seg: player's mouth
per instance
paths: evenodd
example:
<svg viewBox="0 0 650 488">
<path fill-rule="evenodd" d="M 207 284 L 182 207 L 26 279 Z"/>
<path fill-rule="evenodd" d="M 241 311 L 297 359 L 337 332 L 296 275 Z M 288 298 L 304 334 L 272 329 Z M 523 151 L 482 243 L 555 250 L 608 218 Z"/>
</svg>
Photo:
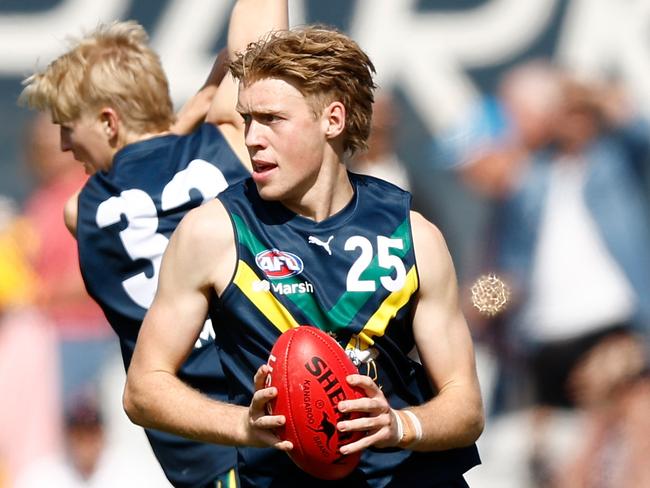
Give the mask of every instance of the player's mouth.
<svg viewBox="0 0 650 488">
<path fill-rule="evenodd" d="M 271 163 L 264 161 L 256 160 L 252 160 L 253 176 L 254 181 L 260 181 L 266 179 L 278 166 L 277 164 Z"/>
</svg>

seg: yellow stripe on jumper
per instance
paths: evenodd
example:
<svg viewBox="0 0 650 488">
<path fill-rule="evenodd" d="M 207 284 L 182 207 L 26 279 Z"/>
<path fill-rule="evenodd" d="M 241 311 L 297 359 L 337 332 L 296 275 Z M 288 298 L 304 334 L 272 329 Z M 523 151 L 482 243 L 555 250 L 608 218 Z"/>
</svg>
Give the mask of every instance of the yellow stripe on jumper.
<svg viewBox="0 0 650 488">
<path fill-rule="evenodd" d="M 235 469 L 234 468 L 229 471 L 228 476 L 228 488 L 237 488 L 238 486 Z"/>
<path fill-rule="evenodd" d="M 255 273 L 245 261 L 239 260 L 236 274 L 233 281 L 243 293 L 255 306 L 280 332 L 284 332 L 288 329 L 298 327 L 299 325 L 288 310 L 273 295 L 269 289 L 265 290 L 260 287 L 262 280 Z"/>
<path fill-rule="evenodd" d="M 384 335 L 387 326 L 390 320 L 394 318 L 402 307 L 407 304 L 410 298 L 415 292 L 418 286 L 418 279 L 415 265 L 413 266 L 407 274 L 404 285 L 401 289 L 391 293 L 382 303 L 377 310 L 366 323 L 361 331 L 350 340 L 346 348 L 356 348 L 364 350 L 373 345 L 375 336 L 380 337 Z"/>
</svg>

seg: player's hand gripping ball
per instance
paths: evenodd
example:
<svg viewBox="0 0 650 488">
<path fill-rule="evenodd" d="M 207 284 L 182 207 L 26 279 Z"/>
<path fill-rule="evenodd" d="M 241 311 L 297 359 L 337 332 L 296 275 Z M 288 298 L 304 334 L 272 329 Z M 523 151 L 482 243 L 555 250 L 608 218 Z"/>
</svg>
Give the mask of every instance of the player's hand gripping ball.
<svg viewBox="0 0 650 488">
<path fill-rule="evenodd" d="M 288 454 L 295 464 L 310 475 L 323 479 L 332 480 L 343 478 L 352 472 L 359 462 L 361 452 L 344 456 L 339 451 L 340 447 L 363 437 L 363 432 L 340 432 L 335 428 L 338 421 L 360 418 L 362 414 L 340 413 L 336 407 L 339 401 L 364 397 L 364 392 L 360 389 L 351 387 L 346 380 L 347 376 L 358 372 L 352 362 L 334 339 L 315 327 L 301 326 L 287 331 L 280 336 L 273 347 L 267 364 L 273 369 L 267 380 L 267 386 L 276 386 L 278 394 L 269 404 L 270 414 L 286 416 L 286 424 L 275 432 L 281 439 L 291 441 L 294 447 Z"/>
</svg>

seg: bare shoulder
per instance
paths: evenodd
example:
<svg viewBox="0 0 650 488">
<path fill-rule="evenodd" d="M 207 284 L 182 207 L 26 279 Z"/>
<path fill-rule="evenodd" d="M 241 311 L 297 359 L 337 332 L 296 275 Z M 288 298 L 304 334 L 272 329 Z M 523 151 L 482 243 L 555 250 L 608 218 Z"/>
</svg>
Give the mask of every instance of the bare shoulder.
<svg viewBox="0 0 650 488">
<path fill-rule="evenodd" d="M 443 252 L 447 253 L 447 246 L 443 235 L 439 228 L 416 211 L 410 211 L 411 226 L 416 254 L 420 248 L 421 254 L 427 254 Z"/>
<path fill-rule="evenodd" d="M 221 202 L 215 199 L 188 212 L 183 219 L 172 236 L 164 260 L 173 262 L 175 268 L 195 277 L 201 284 L 213 286 L 219 291 L 226 285 L 234 269 L 236 255 L 234 242 L 234 234 L 229 215 Z"/>
<path fill-rule="evenodd" d="M 191 210 L 184 216 L 176 230 L 175 234 L 192 240 L 196 239 L 201 242 L 207 240 L 212 244 L 220 239 L 230 225 L 230 218 L 224 206 L 217 198 Z"/>
<path fill-rule="evenodd" d="M 429 283 L 434 286 L 438 285 L 445 284 L 456 279 L 455 272 L 451 256 L 446 241 L 440 229 L 417 212 L 411 210 L 411 224 L 416 258 L 418 265 L 418 272 L 420 276 L 421 286 L 425 285 Z"/>
</svg>

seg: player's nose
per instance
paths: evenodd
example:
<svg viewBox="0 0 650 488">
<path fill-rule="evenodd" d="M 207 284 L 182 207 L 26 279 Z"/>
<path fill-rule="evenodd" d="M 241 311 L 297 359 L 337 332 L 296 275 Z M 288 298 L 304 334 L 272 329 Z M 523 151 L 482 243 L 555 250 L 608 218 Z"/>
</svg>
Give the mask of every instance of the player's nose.
<svg viewBox="0 0 650 488">
<path fill-rule="evenodd" d="M 264 125 L 260 124 L 253 120 L 248 125 L 246 129 L 245 138 L 245 143 L 248 148 L 259 147 L 264 147 L 263 126 Z"/>
</svg>

